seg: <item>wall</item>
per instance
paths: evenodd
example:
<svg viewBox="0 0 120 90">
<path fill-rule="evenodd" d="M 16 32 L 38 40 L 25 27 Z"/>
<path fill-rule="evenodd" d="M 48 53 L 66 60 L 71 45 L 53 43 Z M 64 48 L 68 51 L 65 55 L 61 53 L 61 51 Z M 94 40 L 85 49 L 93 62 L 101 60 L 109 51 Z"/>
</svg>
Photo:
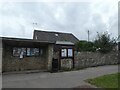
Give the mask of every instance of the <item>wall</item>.
<svg viewBox="0 0 120 90">
<path fill-rule="evenodd" d="M 0 75 L 2 71 L 2 40 L 0 40 Z"/>
<path fill-rule="evenodd" d="M 73 67 L 73 60 L 71 59 L 61 59 L 61 69 L 72 69 Z"/>
<path fill-rule="evenodd" d="M 117 52 L 111 52 L 107 54 L 102 54 L 98 52 L 81 52 L 75 53 L 75 68 L 82 68 L 95 66 L 106 65 L 117 64 L 119 59 L 120 59 L 120 57 L 119 52 L 115 51 Z"/>
<path fill-rule="evenodd" d="M 43 48 L 43 55 L 42 56 L 38 56 L 34 57 L 33 56 L 29 57 L 25 57 L 22 59 L 21 59 L 18 57 L 14 57 L 12 53 L 13 51 L 11 46 L 4 46 L 3 53 L 3 57 L 2 61 L 3 59 L 2 64 L 3 64 L 2 67 L 3 72 L 6 71 L 16 71 L 31 70 L 40 70 L 47 69 L 47 60 L 48 60 L 46 56 L 47 54 L 47 48 Z"/>
<path fill-rule="evenodd" d="M 2 40 L 0 38 L 0 89 L 2 90 Z"/>
<path fill-rule="evenodd" d="M 54 52 L 53 57 L 54 59 L 58 59 L 58 62 L 60 66 L 59 67 L 60 70 L 69 70 L 73 68 L 73 58 L 71 57 L 61 57 L 60 52 L 61 54 L 61 49 L 63 48 L 67 49 L 70 48 L 74 48 L 74 46 L 66 45 L 55 45 L 54 48 Z"/>
<path fill-rule="evenodd" d="M 48 47 L 48 52 L 46 53 L 48 53 L 46 57 L 48 58 L 47 67 L 48 71 L 51 71 L 52 67 L 52 63 L 53 55 L 53 49 L 54 45 L 53 44 L 49 44 Z"/>
</svg>

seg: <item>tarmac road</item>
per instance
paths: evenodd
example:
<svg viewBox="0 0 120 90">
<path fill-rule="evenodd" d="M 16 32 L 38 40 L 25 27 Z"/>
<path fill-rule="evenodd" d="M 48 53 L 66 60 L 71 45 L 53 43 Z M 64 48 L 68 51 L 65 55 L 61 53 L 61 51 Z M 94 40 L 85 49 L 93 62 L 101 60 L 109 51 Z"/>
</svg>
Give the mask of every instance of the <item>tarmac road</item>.
<svg viewBox="0 0 120 90">
<path fill-rule="evenodd" d="M 110 65 L 108 66 L 103 66 L 88 68 L 76 71 L 62 72 L 57 73 L 41 72 L 37 73 L 23 74 L 13 74 L 3 75 L 2 78 L 2 82 L 3 88 L 72 88 L 77 87 L 83 85 L 87 85 L 87 83 L 83 81 L 90 78 L 92 78 L 103 75 L 108 74 L 114 73 L 118 72 L 118 65 Z"/>
</svg>

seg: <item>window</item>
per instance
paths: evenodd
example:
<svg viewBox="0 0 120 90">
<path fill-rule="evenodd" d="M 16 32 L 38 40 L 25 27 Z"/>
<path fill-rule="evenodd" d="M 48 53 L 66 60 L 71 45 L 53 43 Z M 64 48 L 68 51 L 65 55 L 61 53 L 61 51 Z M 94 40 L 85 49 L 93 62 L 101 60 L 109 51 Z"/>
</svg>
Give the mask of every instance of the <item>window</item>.
<svg viewBox="0 0 120 90">
<path fill-rule="evenodd" d="M 43 52 L 42 49 L 36 48 L 20 48 L 14 47 L 13 50 L 13 56 L 17 56 L 18 57 L 23 58 L 23 56 L 37 56 L 42 55 Z"/>
<path fill-rule="evenodd" d="M 31 55 L 30 48 L 27 48 L 27 56 L 30 56 Z"/>
<path fill-rule="evenodd" d="M 27 56 L 38 56 L 39 54 L 39 48 L 27 48 Z"/>
<path fill-rule="evenodd" d="M 26 55 L 26 48 L 20 48 L 14 47 L 13 50 L 13 56 L 20 56 L 22 52 L 22 55 Z"/>
<path fill-rule="evenodd" d="M 43 49 L 40 49 L 40 55 L 44 54 L 43 53 Z"/>
<path fill-rule="evenodd" d="M 38 56 L 40 52 L 39 49 L 40 48 L 34 48 L 34 52 L 35 54 L 33 55 Z"/>
<path fill-rule="evenodd" d="M 61 57 L 65 57 L 70 58 L 68 57 L 73 57 L 73 49 L 72 48 L 66 49 L 68 48 L 65 49 L 61 49 Z"/>
<path fill-rule="evenodd" d="M 14 47 L 13 50 L 13 56 L 20 56 L 21 48 L 18 48 Z"/>
<path fill-rule="evenodd" d="M 26 54 L 26 48 L 20 48 L 22 49 L 21 52 L 23 52 L 24 57 Z"/>
<path fill-rule="evenodd" d="M 68 49 L 68 57 L 72 57 L 73 55 L 73 50 L 72 49 Z"/>
<path fill-rule="evenodd" d="M 62 49 L 61 51 L 61 55 L 62 57 L 66 57 L 67 55 L 67 49 Z"/>
</svg>

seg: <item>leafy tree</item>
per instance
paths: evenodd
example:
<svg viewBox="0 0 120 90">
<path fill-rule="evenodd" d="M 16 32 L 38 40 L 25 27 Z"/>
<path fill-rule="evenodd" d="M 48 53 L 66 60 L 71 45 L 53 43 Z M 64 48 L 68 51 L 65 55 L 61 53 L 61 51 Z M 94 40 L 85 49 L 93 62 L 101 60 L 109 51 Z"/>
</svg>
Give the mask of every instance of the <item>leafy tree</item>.
<svg viewBox="0 0 120 90">
<path fill-rule="evenodd" d="M 111 49 L 112 51 L 116 43 L 116 40 L 113 38 L 111 39 L 109 34 L 106 32 L 102 34 L 99 34 L 99 32 L 95 41 L 94 40 L 94 45 L 96 49 L 97 50 L 103 53 L 106 53 L 111 51 Z"/>
<path fill-rule="evenodd" d="M 111 39 L 109 34 L 106 32 L 102 34 L 100 34 L 98 33 L 96 38 L 94 42 L 90 42 L 83 40 L 84 41 L 79 41 L 76 45 L 76 50 L 79 51 L 93 51 L 91 52 L 95 51 L 98 51 L 102 53 L 106 53 L 112 51 L 116 44 L 116 40 L 113 38 Z"/>
<path fill-rule="evenodd" d="M 83 41 L 79 41 L 76 45 L 76 50 L 79 51 L 95 51 L 94 47 L 93 49 L 94 45 L 93 42 L 89 42 L 84 40 Z"/>
</svg>

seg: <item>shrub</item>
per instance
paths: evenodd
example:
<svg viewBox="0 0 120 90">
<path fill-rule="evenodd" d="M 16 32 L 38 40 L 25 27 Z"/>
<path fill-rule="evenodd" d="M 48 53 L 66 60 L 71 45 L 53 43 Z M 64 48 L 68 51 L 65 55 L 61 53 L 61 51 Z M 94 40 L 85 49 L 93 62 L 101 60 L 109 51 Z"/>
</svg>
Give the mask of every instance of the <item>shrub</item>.
<svg viewBox="0 0 120 90">
<path fill-rule="evenodd" d="M 102 34 L 100 34 L 98 33 L 97 37 L 94 42 L 94 46 L 96 49 L 97 50 L 102 53 L 107 53 L 111 51 L 112 51 L 116 44 L 116 40 L 113 38 L 111 39 L 109 34 L 106 32 Z"/>
<path fill-rule="evenodd" d="M 94 45 L 93 42 L 81 41 L 79 41 L 76 45 L 76 50 L 79 51 L 95 51 Z"/>
<path fill-rule="evenodd" d="M 83 40 L 85 41 L 79 41 L 78 44 L 77 42 L 75 46 L 77 51 L 82 51 L 80 52 L 84 51 L 88 51 L 93 52 L 98 51 L 102 53 L 107 53 L 111 51 L 112 51 L 116 44 L 116 40 L 113 38 L 111 39 L 109 34 L 106 32 L 102 34 L 97 33 L 99 34 L 97 36 L 95 40 L 96 41 L 90 42 Z"/>
</svg>

